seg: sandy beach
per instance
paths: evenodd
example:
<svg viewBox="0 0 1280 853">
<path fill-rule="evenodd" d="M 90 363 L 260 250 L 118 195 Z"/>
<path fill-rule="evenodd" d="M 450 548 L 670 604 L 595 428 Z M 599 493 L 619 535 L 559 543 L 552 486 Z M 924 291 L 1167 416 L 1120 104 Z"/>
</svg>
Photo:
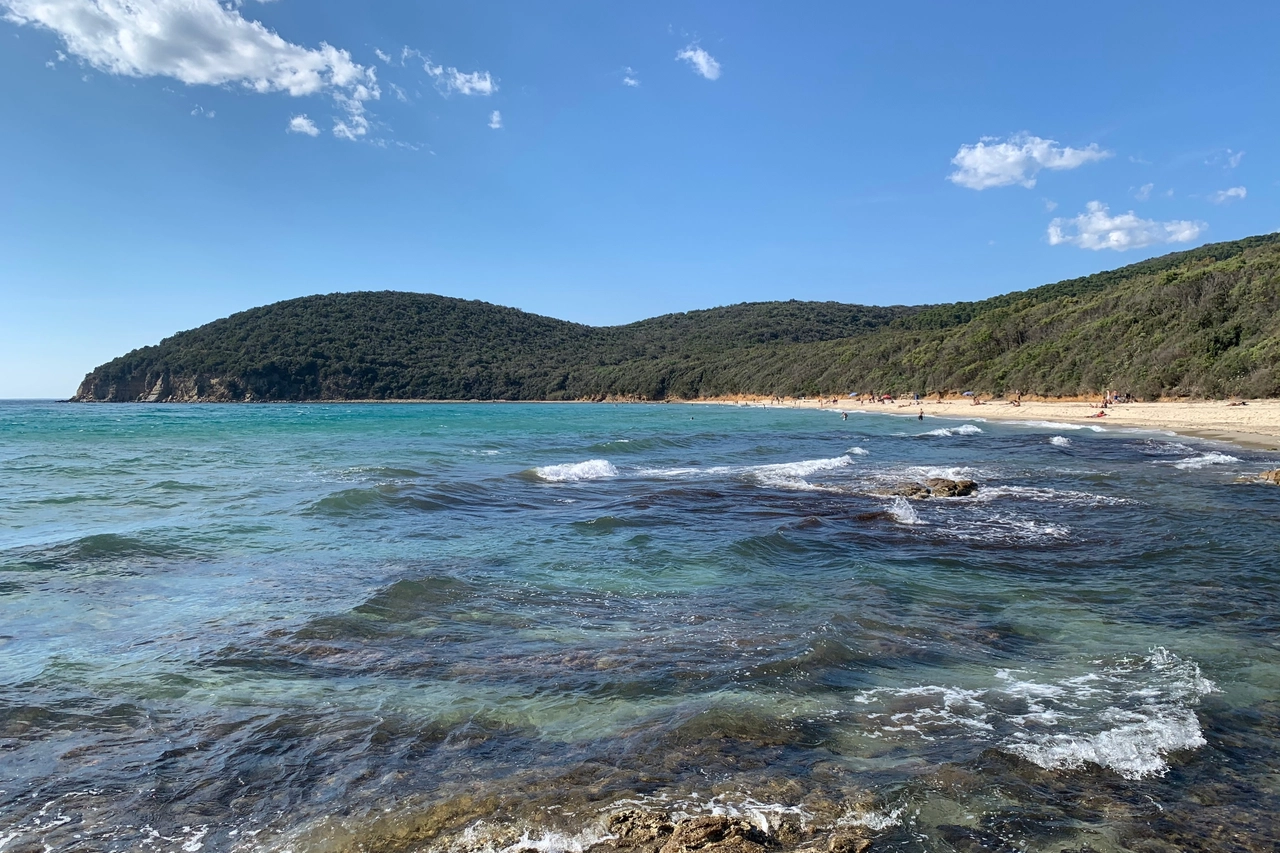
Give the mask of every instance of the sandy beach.
<svg viewBox="0 0 1280 853">
<path fill-rule="evenodd" d="M 922 400 L 918 403 L 910 400 L 887 401 L 879 403 L 860 402 L 850 399 L 786 399 L 779 403 L 764 399 L 744 397 L 717 402 L 802 408 L 815 408 L 905 416 L 923 411 L 926 418 L 979 418 L 995 420 L 1054 422 L 1101 425 L 1107 428 L 1131 428 L 1165 430 L 1180 434 L 1230 442 L 1257 449 L 1280 450 L 1280 399 L 1247 400 L 1241 405 L 1226 401 L 1172 401 L 1111 404 L 1104 410 L 1096 402 L 1023 400 L 1019 406 L 1004 400 L 984 401 L 976 405 L 969 399 Z M 1104 417 L 1097 417 L 1099 411 L 1105 411 Z"/>
</svg>

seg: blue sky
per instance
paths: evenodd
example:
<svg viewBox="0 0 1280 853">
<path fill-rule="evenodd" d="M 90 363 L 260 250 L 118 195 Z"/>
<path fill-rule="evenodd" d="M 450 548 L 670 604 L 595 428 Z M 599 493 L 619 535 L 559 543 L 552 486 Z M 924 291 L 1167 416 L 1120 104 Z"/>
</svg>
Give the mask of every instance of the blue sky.
<svg viewBox="0 0 1280 853">
<path fill-rule="evenodd" d="M 0 397 L 69 396 L 86 370 L 123 352 L 248 307 L 313 293 L 390 287 L 474 298 L 581 322 L 604 325 L 734 302 L 791 298 L 886 304 L 974 299 L 1130 263 L 1168 251 L 1280 229 L 1280 155 L 1276 146 L 1280 4 L 1272 3 L 750 3 L 455 3 L 162 0 L 0 0 Z"/>
</svg>

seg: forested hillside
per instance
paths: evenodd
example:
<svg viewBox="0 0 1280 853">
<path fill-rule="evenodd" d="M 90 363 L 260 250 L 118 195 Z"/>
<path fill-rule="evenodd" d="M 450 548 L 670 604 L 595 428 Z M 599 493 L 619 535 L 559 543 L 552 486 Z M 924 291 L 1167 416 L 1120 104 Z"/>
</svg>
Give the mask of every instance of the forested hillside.
<svg viewBox="0 0 1280 853">
<path fill-rule="evenodd" d="M 299 298 L 239 313 L 116 358 L 87 375 L 74 399 L 108 401 L 419 399 L 577 399 L 613 396 L 664 399 L 736 394 L 797 395 L 958 391 L 1076 395 L 1112 388 L 1143 396 L 1280 396 L 1280 235 L 1274 234 L 1164 256 L 1127 267 L 976 302 L 914 307 L 883 307 L 797 302 L 753 303 L 659 317 L 623 326 L 594 328 L 479 302 L 406 292 L 357 292 Z"/>
</svg>

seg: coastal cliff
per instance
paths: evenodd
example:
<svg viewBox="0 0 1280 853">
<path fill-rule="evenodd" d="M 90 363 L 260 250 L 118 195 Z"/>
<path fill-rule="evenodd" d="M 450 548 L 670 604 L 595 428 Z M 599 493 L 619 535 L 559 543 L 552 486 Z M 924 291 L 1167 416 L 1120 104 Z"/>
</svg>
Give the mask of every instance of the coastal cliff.
<svg viewBox="0 0 1280 853">
<path fill-rule="evenodd" d="M 123 355 L 87 374 L 73 400 L 114 402 L 215 402 L 432 399 L 455 400 L 688 399 L 736 394 L 814 396 L 856 392 L 923 393 L 968 390 L 986 394 L 1083 395 L 1113 388 L 1142 397 L 1280 396 L 1280 234 L 1270 234 L 1164 256 L 1110 271 L 969 303 L 884 307 L 802 302 L 751 303 L 665 316 L 617 327 L 590 327 L 494 305 L 420 293 L 362 292 L 305 297 L 242 312 Z"/>
</svg>

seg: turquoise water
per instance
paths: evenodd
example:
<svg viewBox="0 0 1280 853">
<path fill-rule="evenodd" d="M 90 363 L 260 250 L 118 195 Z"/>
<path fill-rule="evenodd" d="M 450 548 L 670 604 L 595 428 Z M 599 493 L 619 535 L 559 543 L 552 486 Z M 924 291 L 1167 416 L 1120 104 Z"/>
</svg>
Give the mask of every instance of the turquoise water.
<svg viewBox="0 0 1280 853">
<path fill-rule="evenodd" d="M 797 821 L 809 839 L 852 826 L 874 835 L 875 850 L 1274 850 L 1280 809 L 1280 490 L 1241 479 L 1278 463 L 1278 456 L 1156 433 L 874 415 L 682 405 L 391 405 L 131 406 L 0 403 L 0 850 L 584 850 L 604 837 L 603 818 L 623 805 L 745 815 L 762 826 Z M 909 502 L 877 494 L 903 481 L 941 475 L 978 481 L 973 497 Z"/>
</svg>

